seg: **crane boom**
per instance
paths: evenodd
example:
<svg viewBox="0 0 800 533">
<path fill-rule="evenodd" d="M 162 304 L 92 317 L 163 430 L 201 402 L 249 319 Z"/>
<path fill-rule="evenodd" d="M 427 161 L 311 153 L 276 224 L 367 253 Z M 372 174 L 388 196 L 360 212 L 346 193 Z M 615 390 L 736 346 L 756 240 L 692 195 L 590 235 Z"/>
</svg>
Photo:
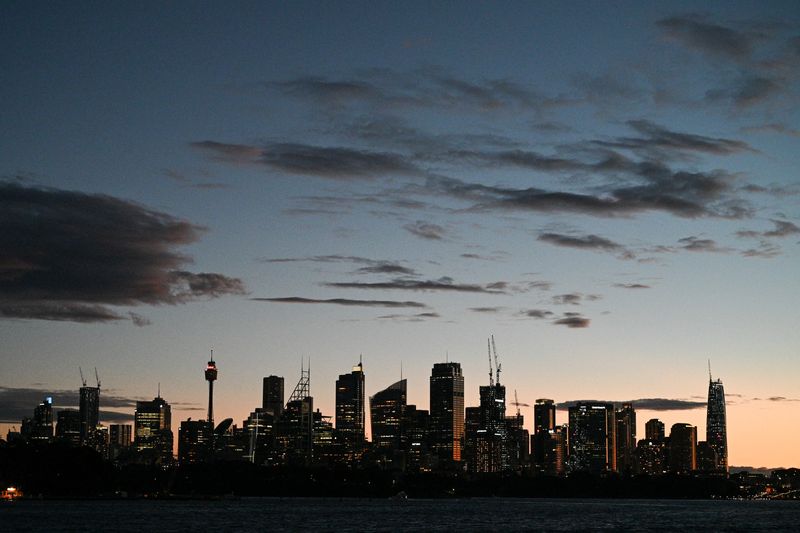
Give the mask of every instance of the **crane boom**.
<svg viewBox="0 0 800 533">
<path fill-rule="evenodd" d="M 85 387 L 86 385 L 86 380 L 83 374 L 82 369 L 79 365 L 79 371 L 82 383 L 82 386 Z"/>
<path fill-rule="evenodd" d="M 99 376 L 96 366 L 94 369 L 96 378 L 97 388 L 100 389 L 100 385 L 101 385 Z"/>
<path fill-rule="evenodd" d="M 494 386 L 493 372 L 492 361 L 492 353 L 490 341 L 491 340 L 487 339 L 487 343 L 489 362 L 489 383 L 490 387 Z"/>
<path fill-rule="evenodd" d="M 494 354 L 494 361 L 496 370 L 495 371 L 496 377 L 496 381 L 499 386 L 500 382 L 501 365 L 498 361 L 498 357 L 495 343 L 493 335 L 491 337 L 491 349 Z"/>
</svg>

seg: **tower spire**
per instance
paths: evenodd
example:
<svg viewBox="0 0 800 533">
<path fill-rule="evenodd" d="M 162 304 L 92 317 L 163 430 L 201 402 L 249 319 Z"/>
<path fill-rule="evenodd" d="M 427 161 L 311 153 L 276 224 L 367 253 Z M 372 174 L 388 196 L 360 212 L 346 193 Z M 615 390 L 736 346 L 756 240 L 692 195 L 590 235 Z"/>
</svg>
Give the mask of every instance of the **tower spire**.
<svg viewBox="0 0 800 533">
<path fill-rule="evenodd" d="M 708 364 L 709 380 L 710 382 L 714 380 L 713 379 L 711 370 L 710 357 L 708 360 Z"/>
</svg>

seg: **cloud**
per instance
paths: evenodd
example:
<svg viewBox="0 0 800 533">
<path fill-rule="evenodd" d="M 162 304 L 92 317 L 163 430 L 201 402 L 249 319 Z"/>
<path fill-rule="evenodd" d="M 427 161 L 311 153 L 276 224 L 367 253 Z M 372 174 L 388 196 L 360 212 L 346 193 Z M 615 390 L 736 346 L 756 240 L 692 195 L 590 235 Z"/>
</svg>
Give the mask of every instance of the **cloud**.
<svg viewBox="0 0 800 533">
<path fill-rule="evenodd" d="M 578 293 L 566 293 L 568 294 L 555 295 L 552 299 L 553 303 L 557 305 L 579 305 L 582 299 L 582 295 Z"/>
<path fill-rule="evenodd" d="M 412 268 L 401 265 L 397 262 L 393 261 L 378 259 L 373 259 L 355 256 L 335 255 L 319 255 L 315 256 L 294 258 L 261 258 L 260 262 L 272 263 L 307 262 L 330 263 L 348 263 L 361 264 L 366 265 L 354 271 L 357 274 L 400 274 L 414 276 L 418 273 Z"/>
<path fill-rule="evenodd" d="M 543 319 L 551 317 L 554 313 L 546 310 L 536 309 L 531 309 L 527 310 L 524 310 L 519 313 L 522 316 L 539 319 Z"/>
<path fill-rule="evenodd" d="M 749 74 L 740 78 L 734 82 L 728 87 L 706 90 L 705 99 L 710 102 L 728 102 L 740 108 L 748 107 L 765 101 L 783 91 L 783 83 L 777 78 L 769 77 L 761 75 L 753 75 Z"/>
<path fill-rule="evenodd" d="M 744 250 L 740 253 L 745 257 L 768 258 L 776 257 L 781 254 L 781 248 L 778 246 L 766 240 L 762 240 L 757 247 Z"/>
<path fill-rule="evenodd" d="M 788 221 L 775 219 L 770 219 L 774 226 L 774 229 L 762 232 L 754 231 L 750 230 L 740 231 L 736 233 L 737 236 L 745 238 L 760 238 L 785 237 L 800 234 L 800 227 L 793 223 Z"/>
<path fill-rule="evenodd" d="M 609 403 L 613 404 L 632 403 L 634 408 L 643 410 L 664 411 L 705 409 L 708 404 L 704 401 L 697 401 L 678 399 L 649 398 L 639 399 L 623 401 L 599 401 L 601 403 Z M 581 402 L 599 402 L 596 400 L 573 400 L 557 403 L 557 408 L 561 410 L 565 410 Z"/>
<path fill-rule="evenodd" d="M 563 317 L 559 319 L 553 321 L 553 325 L 563 325 L 569 328 L 585 328 L 589 327 L 591 320 L 582 316 L 578 313 L 564 313 Z"/>
<path fill-rule="evenodd" d="M 211 154 L 215 160 L 227 163 L 244 163 L 261 165 L 284 173 L 340 180 L 359 179 L 371 179 L 376 177 L 396 174 L 409 175 L 416 175 L 421 172 L 402 155 L 389 152 L 379 152 L 340 147 L 324 147 L 295 143 L 281 143 L 269 144 L 262 147 L 247 145 L 223 143 L 207 140 L 190 143 L 194 147 Z"/>
<path fill-rule="evenodd" d="M 596 144 L 608 147 L 636 150 L 663 155 L 667 154 L 671 151 L 688 151 L 705 153 L 717 155 L 727 155 L 745 152 L 758 152 L 749 145 L 743 141 L 721 138 L 717 138 L 682 132 L 674 132 L 647 120 L 628 120 L 628 125 L 639 133 L 642 137 L 622 137 L 609 141 L 592 141 Z"/>
<path fill-rule="evenodd" d="M 411 301 L 395 301 L 343 299 L 339 298 L 329 299 L 312 299 L 300 297 L 281 297 L 279 298 L 250 298 L 255 301 L 301 304 L 330 304 L 346 306 L 383 307 L 394 308 L 426 308 L 427 306 L 423 303 Z"/>
<path fill-rule="evenodd" d="M 659 20 L 656 24 L 670 37 L 690 48 L 706 53 L 737 60 L 742 60 L 748 58 L 753 50 L 754 38 L 750 35 L 731 28 L 704 21 L 702 17 L 692 14 L 671 17 Z"/>
<path fill-rule="evenodd" d="M 450 277 L 444 277 L 437 280 L 417 280 L 401 278 L 396 279 L 386 282 L 333 282 L 323 283 L 323 286 L 335 288 L 360 289 L 385 290 L 435 291 L 498 294 L 505 294 L 505 285 L 501 286 L 494 284 L 483 285 L 475 284 L 463 284 L 455 283 Z"/>
<path fill-rule="evenodd" d="M 680 248 L 688 251 L 697 252 L 727 253 L 731 251 L 731 248 L 719 247 L 715 241 L 711 239 L 705 239 L 694 236 L 691 236 L 679 239 Z"/>
<path fill-rule="evenodd" d="M 411 322 L 420 322 L 426 320 L 424 319 L 440 318 L 439 314 L 435 312 L 424 312 L 426 313 L 421 313 L 410 315 L 392 314 L 388 315 L 378 316 L 377 319 L 387 320 L 397 320 Z"/>
<path fill-rule="evenodd" d="M 652 287 L 649 285 L 642 284 L 638 283 L 631 283 L 627 284 L 621 283 L 617 283 L 613 285 L 613 286 L 617 288 L 630 289 L 648 289 Z"/>
<path fill-rule="evenodd" d="M 203 228 L 161 212 L 109 196 L 47 188 L 27 187 L 11 183 L 0 183 L 0 248 L 0 317 L 82 322 L 105 322 L 130 319 L 141 325 L 142 319 L 116 312 L 106 306 L 175 305 L 198 299 L 246 293 L 241 280 L 214 273 L 193 273 L 180 268 L 192 259 L 178 252 L 176 248 L 196 241 Z"/>
<path fill-rule="evenodd" d="M 469 310 L 474 312 L 481 313 L 495 313 L 499 312 L 505 308 L 501 307 L 472 307 L 474 308 L 469 308 Z"/>
<path fill-rule="evenodd" d="M 404 225 L 403 228 L 415 235 L 422 238 L 430 240 L 441 240 L 443 237 L 445 232 L 444 228 L 438 225 L 421 221 L 416 221 L 416 222 Z"/>
<path fill-rule="evenodd" d="M 542 233 L 536 238 L 540 241 L 563 247 L 610 252 L 620 252 L 619 258 L 624 259 L 631 259 L 636 258 L 634 254 L 622 245 L 608 239 L 592 234 L 576 236 L 554 233 Z"/>
<path fill-rule="evenodd" d="M 776 133 L 794 137 L 800 137 L 800 129 L 793 128 L 781 123 L 769 123 L 764 125 L 746 127 L 741 130 L 742 132 L 749 133 L 755 132 L 756 133 Z"/>
</svg>

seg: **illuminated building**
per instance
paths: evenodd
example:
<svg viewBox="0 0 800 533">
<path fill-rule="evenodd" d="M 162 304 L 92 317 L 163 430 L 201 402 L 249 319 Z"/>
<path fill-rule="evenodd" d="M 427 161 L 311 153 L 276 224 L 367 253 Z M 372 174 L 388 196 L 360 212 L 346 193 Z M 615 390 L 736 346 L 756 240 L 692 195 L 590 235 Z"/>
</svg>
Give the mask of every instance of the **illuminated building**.
<svg viewBox="0 0 800 533">
<path fill-rule="evenodd" d="M 417 409 L 415 405 L 407 405 L 405 410 L 404 421 L 404 432 L 406 456 L 406 470 L 415 471 L 428 471 L 431 467 L 430 460 L 430 418 L 429 411 Z"/>
<path fill-rule="evenodd" d="M 509 464 L 509 469 L 518 471 L 524 469 L 529 464 L 530 456 L 530 438 L 528 430 L 524 428 L 524 418 L 519 411 L 514 415 L 505 418 L 507 435 L 506 446 Z"/>
<path fill-rule="evenodd" d="M 168 461 L 172 460 L 173 440 L 173 434 L 171 430 L 171 406 L 162 398 L 158 396 L 151 401 L 137 401 L 134 417 L 134 446 L 138 452 L 157 461 Z"/>
<path fill-rule="evenodd" d="M 566 434 L 563 428 L 556 428 L 556 411 L 554 401 L 550 399 L 537 399 L 534 405 L 534 433 L 531 437 L 531 460 L 533 467 L 533 471 L 539 474 L 552 476 L 564 474 L 564 467 Z"/>
<path fill-rule="evenodd" d="M 48 442 L 52 440 L 54 435 L 52 404 L 52 398 L 46 397 L 34 410 L 34 414 L 32 419 L 26 419 L 23 423 L 21 430 L 24 437 L 30 441 L 39 442 Z"/>
<path fill-rule="evenodd" d="M 697 470 L 708 473 L 721 472 L 718 468 L 719 462 L 716 452 L 707 441 L 699 441 L 697 444 Z"/>
<path fill-rule="evenodd" d="M 671 428 L 668 447 L 669 471 L 680 474 L 691 474 L 697 467 L 697 430 L 695 426 L 685 423 L 676 423 Z"/>
<path fill-rule="evenodd" d="M 654 418 L 647 421 L 645 427 L 645 439 L 653 441 L 663 441 L 666 435 L 665 432 L 665 427 L 664 423 L 659 420 Z"/>
<path fill-rule="evenodd" d="M 262 408 L 266 411 L 271 413 L 276 416 L 280 415 L 284 407 L 284 378 L 275 375 L 271 375 L 263 378 L 262 401 Z"/>
<path fill-rule="evenodd" d="M 480 407 L 465 407 L 465 422 L 464 426 L 465 430 L 464 447 L 462 455 L 462 459 L 467 463 L 467 468 L 469 472 L 477 472 L 477 447 L 478 431 L 480 427 L 480 422 L 481 418 L 480 411 Z"/>
<path fill-rule="evenodd" d="M 556 411 L 554 401 L 551 399 L 537 399 L 534 406 L 534 434 L 544 431 L 550 431 L 555 429 L 556 421 Z"/>
<path fill-rule="evenodd" d="M 61 441 L 68 442 L 74 445 L 80 445 L 81 440 L 80 436 L 81 432 L 81 420 L 80 411 L 73 409 L 63 409 L 57 412 L 56 434 L 56 438 Z"/>
<path fill-rule="evenodd" d="M 310 362 L 307 371 L 301 364 L 301 377 L 294 389 L 277 424 L 277 448 L 280 453 L 288 462 L 309 464 L 313 457 L 313 429 L 314 421 L 313 398 L 310 393 Z"/>
<path fill-rule="evenodd" d="M 114 460 L 118 458 L 122 453 L 131 447 L 133 431 L 133 426 L 130 424 L 111 424 L 109 427 L 109 446 L 108 455 L 109 459 Z"/>
<path fill-rule="evenodd" d="M 353 367 L 351 373 L 340 375 L 336 382 L 335 403 L 335 438 L 342 446 L 347 457 L 352 459 L 360 455 L 363 450 L 365 441 L 365 377 L 362 363 L 361 361 Z"/>
<path fill-rule="evenodd" d="M 96 447 L 97 436 L 96 431 L 99 424 L 99 416 L 100 386 L 92 387 L 83 385 L 79 391 L 80 434 L 80 444 L 91 447 Z"/>
<path fill-rule="evenodd" d="M 505 387 L 499 383 L 479 387 L 480 401 L 480 424 L 477 431 L 476 448 L 476 472 L 500 472 L 509 470 L 511 466 L 509 458 L 507 438 L 507 428 L 505 414 Z"/>
<path fill-rule="evenodd" d="M 616 471 L 623 473 L 630 474 L 634 472 L 636 468 L 636 459 L 635 455 L 637 442 L 636 437 L 636 413 L 631 403 L 623 403 L 622 407 L 616 410 L 615 416 L 616 420 Z"/>
<path fill-rule="evenodd" d="M 590 402 L 581 402 L 569 408 L 569 455 L 568 462 L 570 472 L 584 471 L 595 474 L 612 471 L 616 471 L 616 423 L 614 406 L 610 404 Z"/>
<path fill-rule="evenodd" d="M 638 474 L 655 475 L 659 475 L 663 474 L 667 471 L 666 456 L 666 444 L 664 439 L 654 439 L 646 438 L 638 442 L 636 451 L 637 467 Z"/>
<path fill-rule="evenodd" d="M 178 459 L 181 464 L 188 464 L 208 461 L 212 438 L 212 429 L 210 424 L 204 420 L 193 420 L 189 419 L 181 422 L 179 430 L 178 443 Z"/>
<path fill-rule="evenodd" d="M 717 456 L 717 463 L 716 468 L 723 471 L 728 472 L 728 455 L 726 421 L 726 411 L 724 387 L 721 379 L 713 380 L 709 370 L 709 381 L 706 426 L 706 440 Z"/>
<path fill-rule="evenodd" d="M 371 428 L 373 445 L 379 448 L 385 448 L 393 450 L 401 450 L 403 446 L 403 422 L 406 406 L 407 380 L 402 379 L 370 397 Z"/>
<path fill-rule="evenodd" d="M 434 363 L 430 378 L 430 429 L 432 450 L 442 461 L 462 461 L 461 447 L 464 436 L 464 422 L 465 418 L 464 401 L 464 380 L 460 363 L 452 362 Z"/>
</svg>

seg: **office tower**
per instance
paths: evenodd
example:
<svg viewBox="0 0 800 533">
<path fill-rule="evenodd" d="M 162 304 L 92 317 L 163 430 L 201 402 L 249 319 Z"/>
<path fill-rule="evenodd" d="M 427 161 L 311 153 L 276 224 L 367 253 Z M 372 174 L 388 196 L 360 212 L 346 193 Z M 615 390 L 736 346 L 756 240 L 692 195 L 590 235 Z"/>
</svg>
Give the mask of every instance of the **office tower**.
<svg viewBox="0 0 800 533">
<path fill-rule="evenodd" d="M 46 397 L 34 410 L 31 429 L 28 438 L 33 441 L 46 442 L 51 441 L 54 435 L 52 405 L 52 397 Z"/>
<path fill-rule="evenodd" d="M 218 372 L 217 367 L 213 359 L 213 351 L 212 349 L 210 359 L 207 364 L 205 372 L 205 378 L 209 384 L 208 410 L 207 421 L 213 431 L 214 426 L 213 411 L 213 382 L 217 380 Z"/>
<path fill-rule="evenodd" d="M 337 441 L 341 443 L 345 456 L 351 460 L 359 456 L 363 451 L 365 440 L 365 377 L 362 363 L 361 361 L 353 367 L 351 373 L 340 375 L 336 382 L 335 405 L 335 433 Z"/>
<path fill-rule="evenodd" d="M 80 434 L 80 444 L 91 447 L 96 447 L 96 430 L 99 423 L 99 413 L 100 387 L 91 387 L 84 384 L 79 391 Z"/>
<path fill-rule="evenodd" d="M 137 451 L 157 461 L 168 462 L 172 460 L 173 440 L 173 434 L 171 430 L 171 406 L 162 398 L 158 396 L 150 401 L 137 401 L 134 417 L 134 445 Z"/>
<path fill-rule="evenodd" d="M 337 462 L 340 457 L 337 446 L 335 442 L 335 436 L 334 426 L 329 415 L 324 415 L 318 408 L 313 414 L 313 445 L 315 462 L 319 462 L 331 464 Z"/>
<path fill-rule="evenodd" d="M 636 413 L 631 403 L 623 403 L 621 408 L 617 409 L 615 414 L 616 422 L 616 470 L 622 473 L 631 474 L 635 471 L 636 465 L 635 454 L 637 442 L 636 437 Z"/>
<path fill-rule="evenodd" d="M 537 399 L 534 406 L 534 434 L 544 431 L 549 431 L 555 429 L 556 421 L 556 411 L 554 401 L 551 399 Z"/>
<path fill-rule="evenodd" d="M 275 416 L 279 416 L 283 410 L 285 402 L 284 397 L 284 378 L 275 375 L 271 375 L 263 378 L 262 408 L 266 411 L 271 413 Z"/>
<path fill-rule="evenodd" d="M 524 418 L 518 409 L 516 415 L 505 417 L 507 435 L 506 438 L 506 448 L 508 456 L 510 470 L 520 471 L 528 466 L 530 459 L 530 438 L 528 430 L 524 428 Z"/>
<path fill-rule="evenodd" d="M 464 448 L 462 452 L 462 458 L 467 464 L 467 468 L 469 472 L 477 472 L 477 450 L 478 430 L 480 429 L 481 413 L 480 407 L 465 407 L 465 421 L 464 425 L 465 431 L 464 444 Z"/>
<path fill-rule="evenodd" d="M 115 460 L 131 447 L 133 428 L 132 424 L 111 424 L 109 427 L 109 435 L 108 458 L 111 460 Z"/>
<path fill-rule="evenodd" d="M 258 464 L 262 464 L 272 455 L 275 450 L 275 441 L 279 416 L 273 414 L 274 408 L 268 410 L 260 407 L 252 411 L 248 417 L 243 422 L 242 429 L 248 436 L 248 459 L 252 462 Z M 215 430 L 215 435 L 220 432 Z"/>
<path fill-rule="evenodd" d="M 404 417 L 404 426 L 406 461 L 406 470 L 415 472 L 424 471 L 430 471 L 431 467 L 430 454 L 430 448 L 429 444 L 431 440 L 430 431 L 431 424 L 429 411 L 418 409 L 413 404 L 406 406 Z"/>
<path fill-rule="evenodd" d="M 721 379 L 713 380 L 709 369 L 709 380 L 706 429 L 706 440 L 717 456 L 717 469 L 723 471 L 728 472 L 728 456 L 726 422 L 726 410 L 724 388 Z"/>
<path fill-rule="evenodd" d="M 584 471 L 596 474 L 611 471 L 616 471 L 616 430 L 615 411 L 612 404 L 589 402 L 581 402 L 569 408 L 569 468 L 571 472 Z"/>
<path fill-rule="evenodd" d="M 313 398 L 310 393 L 310 362 L 307 370 L 301 364 L 301 377 L 294 389 L 277 424 L 277 443 L 278 451 L 283 454 L 290 462 L 307 464 L 313 459 L 313 427 L 314 421 Z"/>
<path fill-rule="evenodd" d="M 392 450 L 401 450 L 403 446 L 403 422 L 407 400 L 407 379 L 402 379 L 370 397 L 371 428 L 373 445 L 379 448 L 384 448 Z"/>
<path fill-rule="evenodd" d="M 479 387 L 480 401 L 480 425 L 477 431 L 476 454 L 477 472 L 499 472 L 509 470 L 510 464 L 507 443 L 507 427 L 505 413 L 505 387 L 499 383 Z"/>
<path fill-rule="evenodd" d="M 211 449 L 212 435 L 212 429 L 209 423 L 204 420 L 193 420 L 189 419 L 181 422 L 179 430 L 178 443 L 178 459 L 181 464 L 188 464 L 204 462 L 210 458 L 209 453 Z"/>
<path fill-rule="evenodd" d="M 697 431 L 695 426 L 685 423 L 676 423 L 671 428 L 668 447 L 669 467 L 671 472 L 682 474 L 689 474 L 696 470 L 697 464 Z"/>
<path fill-rule="evenodd" d="M 637 467 L 638 474 L 655 475 L 659 475 L 663 474 L 667 471 L 666 444 L 664 439 L 654 439 L 646 438 L 638 442 L 636 451 Z"/>
<path fill-rule="evenodd" d="M 708 473 L 723 472 L 718 469 L 719 461 L 717 454 L 713 447 L 706 441 L 699 441 L 697 444 L 697 470 Z"/>
<path fill-rule="evenodd" d="M 432 451 L 443 461 L 462 461 L 461 445 L 464 437 L 464 422 L 465 418 L 464 403 L 464 380 L 460 363 L 452 362 L 434 363 L 430 378 L 430 430 Z"/>
<path fill-rule="evenodd" d="M 664 423 L 659 420 L 654 418 L 647 421 L 645 427 L 645 439 L 653 441 L 664 441 L 666 436 L 665 431 L 665 427 Z"/>
<path fill-rule="evenodd" d="M 79 411 L 74 409 L 62 409 L 57 413 L 56 434 L 56 439 L 75 445 L 80 445 L 81 439 L 81 416 Z"/>
</svg>

